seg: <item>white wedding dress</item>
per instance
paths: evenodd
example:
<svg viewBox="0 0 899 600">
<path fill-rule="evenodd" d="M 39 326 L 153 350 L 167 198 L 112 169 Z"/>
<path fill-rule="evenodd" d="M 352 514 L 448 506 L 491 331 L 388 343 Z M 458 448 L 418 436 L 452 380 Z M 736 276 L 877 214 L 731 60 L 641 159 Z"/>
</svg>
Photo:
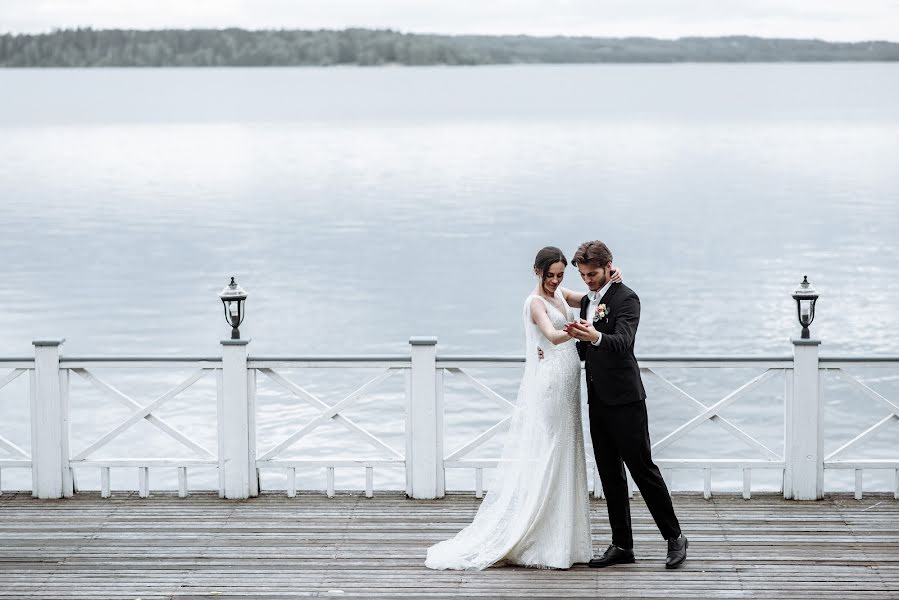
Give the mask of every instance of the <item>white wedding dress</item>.
<svg viewBox="0 0 899 600">
<path fill-rule="evenodd" d="M 526 333 L 526 366 L 501 457 L 482 503 L 472 523 L 452 538 L 429 547 L 425 566 L 434 569 L 483 569 L 495 564 L 510 564 L 549 568 L 569 568 L 572 564 L 587 562 L 592 556 L 584 443 L 580 401 L 580 362 L 573 340 L 555 346 L 545 338 L 531 319 L 530 304 L 533 296 L 528 296 L 524 308 L 524 325 Z M 542 299 L 555 329 L 562 329 L 568 317 L 549 302 Z M 545 359 L 538 360 L 537 346 L 544 350 Z M 557 292 L 558 299 L 568 310 L 561 293 Z"/>
</svg>

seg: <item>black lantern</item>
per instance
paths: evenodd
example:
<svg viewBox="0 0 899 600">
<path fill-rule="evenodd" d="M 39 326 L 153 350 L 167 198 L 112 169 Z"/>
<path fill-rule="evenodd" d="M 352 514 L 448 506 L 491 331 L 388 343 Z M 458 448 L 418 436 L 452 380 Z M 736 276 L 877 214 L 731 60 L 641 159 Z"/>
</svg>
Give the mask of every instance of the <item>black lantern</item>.
<svg viewBox="0 0 899 600">
<path fill-rule="evenodd" d="M 248 294 L 235 282 L 235 278 L 231 276 L 231 281 L 229 285 L 225 287 L 219 295 L 223 303 L 224 307 L 226 321 L 232 328 L 232 332 L 231 339 L 241 339 L 238 328 L 242 322 L 245 316 L 244 304 Z"/>
<path fill-rule="evenodd" d="M 802 327 L 801 339 L 810 339 L 809 325 L 813 322 L 815 314 L 815 305 L 819 296 L 817 292 L 808 281 L 805 275 L 803 280 L 792 296 L 797 302 L 797 313 L 799 322 Z"/>
</svg>

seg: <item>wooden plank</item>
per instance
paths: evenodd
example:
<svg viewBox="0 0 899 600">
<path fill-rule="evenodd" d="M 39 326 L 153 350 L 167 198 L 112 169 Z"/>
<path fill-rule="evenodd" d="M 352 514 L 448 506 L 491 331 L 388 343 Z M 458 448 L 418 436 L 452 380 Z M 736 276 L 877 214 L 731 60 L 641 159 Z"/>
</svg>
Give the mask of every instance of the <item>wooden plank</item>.
<svg viewBox="0 0 899 600">
<path fill-rule="evenodd" d="M 820 502 L 791 502 L 775 494 L 718 494 L 705 501 L 700 494 L 673 494 L 675 509 L 691 544 L 689 561 L 677 572 L 662 568 L 666 547 L 638 493 L 631 505 L 637 563 L 612 569 L 594 570 L 579 564 L 565 571 L 502 567 L 479 572 L 430 571 L 422 565 L 427 546 L 452 535 L 471 521 L 480 502 L 469 494 L 450 494 L 440 501 L 409 500 L 402 493 L 382 492 L 368 500 L 363 492 L 337 492 L 332 500 L 322 492 L 298 492 L 294 499 L 277 492 L 239 501 L 221 501 L 215 492 L 194 492 L 188 499 L 163 491 L 142 499 L 137 492 L 113 492 L 108 500 L 86 491 L 64 500 L 34 500 L 27 491 L 0 495 L 0 598 L 224 598 L 347 597 L 495 597 L 772 598 L 895 598 L 899 589 L 899 503 L 891 494 L 868 494 L 859 502 L 850 493 L 830 496 Z M 595 498 L 590 502 L 594 548 L 599 553 L 610 539 L 605 503 Z"/>
</svg>

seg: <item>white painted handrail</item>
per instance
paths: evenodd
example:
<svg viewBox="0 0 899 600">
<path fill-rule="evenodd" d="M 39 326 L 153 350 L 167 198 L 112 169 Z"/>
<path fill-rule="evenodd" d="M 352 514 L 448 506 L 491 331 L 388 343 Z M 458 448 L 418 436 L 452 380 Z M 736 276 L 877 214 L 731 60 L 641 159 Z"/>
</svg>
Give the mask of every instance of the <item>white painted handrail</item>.
<svg viewBox="0 0 899 600">
<path fill-rule="evenodd" d="M 0 468 L 31 469 L 34 496 L 44 498 L 66 497 L 76 492 L 74 469 L 99 468 L 102 495 L 110 496 L 110 469 L 136 469 L 140 495 L 150 494 L 149 469 L 177 469 L 179 495 L 188 495 L 188 468 L 217 467 L 220 493 L 224 498 L 243 498 L 260 493 L 259 469 L 281 469 L 287 473 L 287 495 L 296 495 L 296 469 L 315 466 L 324 469 L 324 487 L 329 495 L 335 494 L 335 469 L 358 469 L 365 473 L 365 495 L 372 496 L 376 468 L 404 467 L 407 493 L 414 498 L 439 498 L 445 494 L 445 469 L 473 469 L 476 495 L 483 495 L 484 469 L 496 467 L 498 459 L 472 458 L 473 451 L 506 431 L 511 418 L 506 415 L 449 451 L 444 450 L 444 380 L 447 373 L 506 412 L 515 404 L 470 370 L 522 368 L 522 356 L 439 355 L 435 338 L 412 338 L 409 354 L 360 356 L 248 356 L 248 342 L 226 340 L 222 346 L 222 356 L 60 356 L 60 340 L 36 341 L 34 358 L 0 358 L 0 390 L 29 374 L 32 444 L 30 450 L 0 433 Z M 740 442 L 753 454 L 746 457 L 660 458 L 656 460 L 669 483 L 676 470 L 703 471 L 703 494 L 711 496 L 713 470 L 743 469 L 743 497 L 751 497 L 752 469 L 782 471 L 785 497 L 802 500 L 822 497 L 824 471 L 854 471 L 856 497 L 862 497 L 865 470 L 893 471 L 895 479 L 894 492 L 899 499 L 899 455 L 873 459 L 851 457 L 861 445 L 899 420 L 899 404 L 848 371 L 860 367 L 899 370 L 899 356 L 818 357 L 818 341 L 794 340 L 794 356 L 639 356 L 642 373 L 700 412 L 662 437 L 652 446 L 657 452 L 668 448 L 706 422 L 714 423 Z M 821 395 L 824 374 L 831 373 L 887 413 L 825 456 L 820 448 L 824 423 Z M 74 454 L 69 451 L 69 376 L 73 373 L 97 390 L 132 410 L 128 417 Z M 784 451 L 782 455 L 720 414 L 723 409 L 749 395 L 766 382 L 781 375 L 784 380 Z M 210 450 L 153 412 L 212 372 L 218 381 L 217 448 Z M 406 375 L 405 449 L 396 448 L 342 413 L 398 372 Z M 256 449 L 256 380 L 259 373 L 319 412 L 309 421 L 297 424 L 289 435 L 262 452 Z M 93 454 L 143 420 L 195 454 L 193 458 L 93 458 Z M 144 404 L 96 376 L 95 369 L 192 369 L 191 373 L 172 389 Z M 370 379 L 335 404 L 329 404 L 279 371 L 289 369 L 352 369 L 378 369 Z M 325 423 L 338 424 L 365 442 L 371 455 L 286 458 L 282 453 Z M 709 405 L 666 377 L 667 369 L 746 369 L 747 382 Z M 602 495 L 598 481 L 594 481 L 593 493 Z"/>
</svg>

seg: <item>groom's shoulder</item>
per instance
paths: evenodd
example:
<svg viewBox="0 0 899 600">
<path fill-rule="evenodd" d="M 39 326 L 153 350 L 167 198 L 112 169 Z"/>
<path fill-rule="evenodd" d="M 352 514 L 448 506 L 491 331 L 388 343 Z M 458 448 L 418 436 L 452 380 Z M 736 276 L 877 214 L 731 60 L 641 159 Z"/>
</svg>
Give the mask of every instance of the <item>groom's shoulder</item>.
<svg viewBox="0 0 899 600">
<path fill-rule="evenodd" d="M 620 286 L 619 292 L 616 294 L 617 298 L 623 301 L 630 298 L 635 299 L 639 302 L 639 297 L 635 291 L 622 283 Z"/>
</svg>

